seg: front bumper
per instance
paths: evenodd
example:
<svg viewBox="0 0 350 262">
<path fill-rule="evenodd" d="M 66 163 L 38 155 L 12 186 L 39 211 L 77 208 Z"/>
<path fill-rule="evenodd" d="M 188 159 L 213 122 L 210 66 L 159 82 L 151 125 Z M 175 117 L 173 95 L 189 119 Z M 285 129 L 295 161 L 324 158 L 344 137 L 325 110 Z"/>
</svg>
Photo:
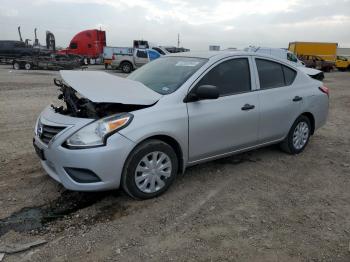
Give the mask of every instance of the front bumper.
<svg viewBox="0 0 350 262">
<path fill-rule="evenodd" d="M 86 119 L 74 118 L 54 113 L 52 109 L 48 108 L 43 111 L 40 117 L 42 123 L 48 125 L 63 125 L 68 127 L 59 133 L 46 145 L 38 136 L 34 137 L 33 143 L 43 152 L 44 158 L 41 163 L 46 172 L 54 179 L 63 185 L 65 188 L 76 191 L 99 191 L 119 188 L 120 184 L 121 176 L 124 164 L 129 154 L 135 145 L 132 141 L 118 133 L 116 133 L 109 137 L 105 146 L 82 149 L 69 149 L 62 146 L 66 139 L 83 126 L 92 121 L 91 119 Z M 91 171 L 98 176 L 100 182 L 88 182 L 80 183 L 72 179 L 66 170 L 67 168 L 82 169 Z"/>
</svg>

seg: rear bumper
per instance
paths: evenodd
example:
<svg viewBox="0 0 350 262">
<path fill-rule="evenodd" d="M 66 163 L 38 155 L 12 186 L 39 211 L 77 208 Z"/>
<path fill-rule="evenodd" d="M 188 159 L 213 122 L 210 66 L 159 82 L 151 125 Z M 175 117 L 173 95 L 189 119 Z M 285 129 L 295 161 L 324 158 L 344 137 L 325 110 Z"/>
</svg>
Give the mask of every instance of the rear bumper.
<svg viewBox="0 0 350 262">
<path fill-rule="evenodd" d="M 104 64 L 111 65 L 112 63 L 112 59 L 104 59 Z"/>
</svg>

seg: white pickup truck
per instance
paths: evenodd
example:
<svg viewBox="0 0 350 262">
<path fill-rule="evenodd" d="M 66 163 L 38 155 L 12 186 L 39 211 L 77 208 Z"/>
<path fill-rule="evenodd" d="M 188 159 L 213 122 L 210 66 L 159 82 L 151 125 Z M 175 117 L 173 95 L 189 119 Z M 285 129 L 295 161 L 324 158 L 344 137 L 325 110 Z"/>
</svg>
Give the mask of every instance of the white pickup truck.
<svg viewBox="0 0 350 262">
<path fill-rule="evenodd" d="M 134 70 L 151 61 L 160 57 L 161 55 L 160 53 L 155 50 L 151 49 L 142 49 L 134 48 L 132 53 L 125 54 L 115 53 L 113 54 L 112 59 L 111 65 L 112 69 L 120 69 L 125 73 L 129 73 L 133 70 Z"/>
<path fill-rule="evenodd" d="M 130 47 L 119 47 L 105 46 L 103 49 L 103 59 L 105 67 L 105 69 L 108 69 L 110 66 L 112 62 L 113 54 L 127 54 L 129 55 L 133 53 L 134 52 L 134 48 Z"/>
</svg>

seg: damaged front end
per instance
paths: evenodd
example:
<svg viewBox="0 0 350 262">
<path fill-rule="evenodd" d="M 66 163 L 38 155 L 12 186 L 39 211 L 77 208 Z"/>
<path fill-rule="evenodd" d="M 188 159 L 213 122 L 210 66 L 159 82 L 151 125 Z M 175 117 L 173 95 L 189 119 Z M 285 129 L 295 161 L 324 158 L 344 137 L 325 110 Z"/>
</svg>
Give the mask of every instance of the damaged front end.
<svg viewBox="0 0 350 262">
<path fill-rule="evenodd" d="M 60 93 L 58 98 L 63 101 L 56 105 L 51 105 L 52 110 L 49 110 L 47 117 L 43 116 L 46 120 L 65 125 L 67 121 L 74 126 L 69 129 L 74 132 L 67 138 L 63 144 L 64 147 L 73 148 L 85 148 L 103 146 L 107 144 L 107 138 L 129 125 L 132 121 L 134 117 L 134 111 L 153 106 L 157 103 L 162 96 L 141 83 L 133 80 L 123 78 L 103 72 L 95 71 L 60 71 L 62 80 L 55 79 L 54 83 L 59 89 Z M 52 121 L 53 118 L 60 119 L 57 121 Z"/>
<path fill-rule="evenodd" d="M 111 115 L 121 113 L 129 112 L 141 109 L 148 107 L 153 105 L 137 105 L 117 103 L 94 102 L 82 96 L 73 88 L 62 81 L 58 79 L 54 79 L 54 84 L 59 88 L 60 94 L 58 95 L 58 99 L 63 101 L 64 105 L 59 106 L 51 105 L 51 106 L 55 112 L 63 115 L 67 115 L 72 117 L 87 118 L 99 119 Z"/>
</svg>

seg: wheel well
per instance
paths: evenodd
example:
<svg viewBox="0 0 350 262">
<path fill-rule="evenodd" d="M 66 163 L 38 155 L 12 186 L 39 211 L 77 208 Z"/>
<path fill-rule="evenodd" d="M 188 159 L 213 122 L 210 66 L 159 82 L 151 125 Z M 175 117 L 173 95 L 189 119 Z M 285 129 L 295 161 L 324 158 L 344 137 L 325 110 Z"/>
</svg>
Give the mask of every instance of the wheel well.
<svg viewBox="0 0 350 262">
<path fill-rule="evenodd" d="M 313 115 L 309 112 L 304 112 L 306 113 L 301 114 L 305 116 L 309 119 L 311 126 L 311 133 L 313 136 L 315 129 L 315 120 Z"/>
<path fill-rule="evenodd" d="M 149 137 L 141 142 L 141 143 L 148 140 L 153 139 L 157 139 L 162 141 L 166 143 L 171 146 L 174 150 L 177 156 L 178 161 L 178 165 L 179 173 L 183 173 L 184 171 L 184 166 L 183 153 L 180 144 L 173 138 L 169 136 L 165 135 L 157 135 L 155 136 Z"/>
<path fill-rule="evenodd" d="M 120 66 L 121 66 L 126 63 L 128 63 L 131 67 L 132 69 L 133 67 L 133 66 L 131 62 L 129 61 L 125 60 L 120 62 Z"/>
</svg>

